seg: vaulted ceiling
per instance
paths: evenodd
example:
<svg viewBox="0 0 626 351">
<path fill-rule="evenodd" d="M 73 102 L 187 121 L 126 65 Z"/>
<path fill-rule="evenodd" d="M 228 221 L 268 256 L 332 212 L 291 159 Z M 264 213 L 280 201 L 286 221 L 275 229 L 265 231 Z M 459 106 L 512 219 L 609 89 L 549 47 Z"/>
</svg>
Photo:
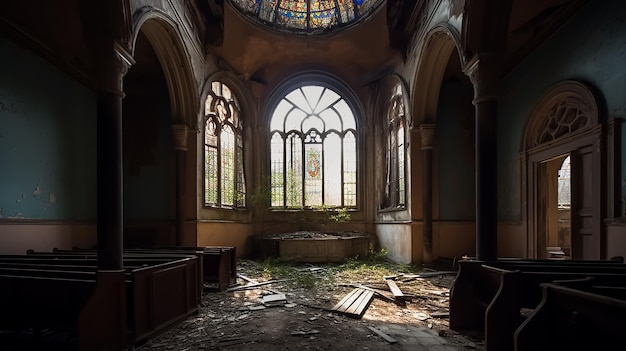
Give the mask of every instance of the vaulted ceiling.
<svg viewBox="0 0 626 351">
<path fill-rule="evenodd" d="M 341 70 L 350 76 L 359 77 L 360 82 L 370 81 L 387 72 L 406 55 L 413 33 L 422 26 L 423 14 L 430 0 L 389 0 L 369 19 L 351 28 L 331 34 L 305 36 L 282 33 L 264 27 L 247 19 L 222 0 L 198 0 L 213 32 L 206 35 L 213 40 L 208 43 L 210 52 L 215 54 L 234 70 L 246 77 L 265 82 L 281 74 L 281 70 L 296 70 L 301 67 L 318 66 Z M 509 71 L 578 10 L 587 0 L 513 0 L 511 14 L 502 14 L 509 17 L 505 53 L 506 58 L 505 69 Z M 465 7 L 484 0 L 447 0 L 452 11 L 459 14 L 464 13 Z"/>
<path fill-rule="evenodd" d="M 332 34 L 313 36 L 293 35 L 265 28 L 243 16 L 224 0 L 195 0 L 203 15 L 206 22 L 205 44 L 207 52 L 215 55 L 222 66 L 227 67 L 247 78 L 263 83 L 306 68 L 323 68 L 333 72 L 339 72 L 358 83 L 367 83 L 391 71 L 396 64 L 404 59 L 413 33 L 421 26 L 422 14 L 431 0 L 388 0 L 367 19 L 358 24 Z M 25 42 L 45 48 L 44 52 L 48 59 L 74 71 L 75 76 L 86 76 L 91 68 L 91 64 L 83 32 L 78 0 L 58 0 L 53 2 L 34 0 L 0 1 L 0 29 L 22 39 L 29 38 Z M 509 18 L 506 47 L 507 69 L 512 68 L 585 4 L 588 0 L 513 0 L 512 9 Z M 448 3 L 452 10 L 461 13 L 470 5 L 487 0 L 440 0 Z"/>
</svg>

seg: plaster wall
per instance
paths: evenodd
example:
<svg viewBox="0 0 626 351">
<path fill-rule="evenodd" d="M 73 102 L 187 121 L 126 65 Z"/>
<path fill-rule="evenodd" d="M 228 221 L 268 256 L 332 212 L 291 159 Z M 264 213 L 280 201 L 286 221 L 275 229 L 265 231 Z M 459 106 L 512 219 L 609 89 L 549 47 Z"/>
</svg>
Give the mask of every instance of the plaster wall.
<svg viewBox="0 0 626 351">
<path fill-rule="evenodd" d="M 96 213 L 96 155 L 95 122 L 96 102 L 95 95 L 34 54 L 4 37 L 0 37 L 0 125 L 0 226 L 3 219 L 54 220 L 94 220 Z"/>
<path fill-rule="evenodd" d="M 475 162 L 474 141 L 475 137 L 474 118 L 474 109 L 471 103 L 473 90 L 467 78 L 463 81 L 454 80 L 442 83 L 437 113 L 436 140 L 437 169 L 438 183 L 438 211 L 440 220 L 474 220 L 476 211 L 475 202 Z"/>
<path fill-rule="evenodd" d="M 42 222 L 40 223 L 6 223 L 0 224 L 0 254 L 25 254 L 28 249 L 50 252 L 53 248 L 66 249 L 68 250 L 74 247 L 87 248 L 91 248 L 97 243 L 96 234 L 96 223 L 78 223 Z"/>
<path fill-rule="evenodd" d="M 510 71 L 503 79 L 499 104 L 498 139 L 498 205 L 500 221 L 522 221 L 521 184 L 521 174 L 519 156 L 521 141 L 529 115 L 536 102 L 549 87 L 558 82 L 568 79 L 578 79 L 588 82 L 600 92 L 601 110 L 606 110 L 605 118 L 624 118 L 626 106 L 626 28 L 626 14 L 624 2 L 619 0 L 591 0 L 568 22 L 552 36 L 543 43 L 521 63 Z M 622 179 L 626 178 L 626 153 L 622 153 L 621 167 L 622 171 Z M 621 187 L 622 197 L 626 194 L 626 187 Z M 623 125 L 622 134 L 626 130 Z"/>
<path fill-rule="evenodd" d="M 386 248 L 388 251 L 388 258 L 393 261 L 401 263 L 409 263 L 413 262 L 413 251 L 412 229 L 411 224 L 405 223 L 391 223 L 387 224 L 380 223 L 376 225 L 376 234 L 378 242 L 381 248 Z"/>
<path fill-rule="evenodd" d="M 125 220 L 173 219 L 175 173 L 174 149 L 172 140 L 171 123 L 167 92 L 159 96 L 138 97 L 130 95 L 124 100 L 123 122 L 124 154 L 124 214 Z"/>
<path fill-rule="evenodd" d="M 528 257 L 526 233 L 526 226 L 519 222 L 499 222 L 497 227 L 498 233 L 498 257 L 513 257 L 524 258 Z"/>
<path fill-rule="evenodd" d="M 453 222 L 443 221 L 433 222 L 433 258 L 436 259 L 439 257 L 451 259 L 458 258 L 465 255 L 470 256 L 475 256 L 475 222 L 457 221 Z"/>
<path fill-rule="evenodd" d="M 249 255 L 252 249 L 251 244 L 249 239 L 252 235 L 252 226 L 249 224 L 245 224 L 221 222 L 199 222 L 197 225 L 197 246 L 235 246 L 238 257 Z"/>
</svg>

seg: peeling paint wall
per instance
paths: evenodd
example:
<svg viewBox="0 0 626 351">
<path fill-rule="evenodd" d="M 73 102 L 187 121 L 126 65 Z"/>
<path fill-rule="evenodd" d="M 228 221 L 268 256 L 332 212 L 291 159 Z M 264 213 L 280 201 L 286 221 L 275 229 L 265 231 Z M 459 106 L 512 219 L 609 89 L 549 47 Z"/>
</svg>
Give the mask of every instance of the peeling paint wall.
<svg viewBox="0 0 626 351">
<path fill-rule="evenodd" d="M 96 120 L 96 97 L 91 91 L 80 85 L 34 54 L 4 37 L 0 37 L 0 219 L 90 220 L 96 219 Z"/>
<path fill-rule="evenodd" d="M 621 0 L 592 0 L 580 10 L 580 13 L 571 20 L 533 52 L 529 57 L 511 71 L 504 79 L 499 107 L 498 136 L 498 198 L 499 221 L 521 221 L 521 196 L 520 192 L 521 178 L 519 162 L 520 142 L 523 135 L 527 120 L 535 104 L 545 91 L 554 84 L 567 79 L 577 79 L 586 81 L 597 88 L 605 100 L 609 118 L 624 118 L 624 108 L 626 104 L 626 3 Z M 622 172 L 625 172 L 626 152 L 621 163 Z M 626 195 L 626 186 L 622 190 L 622 196 Z M 621 176 L 626 179 L 626 172 Z"/>
</svg>

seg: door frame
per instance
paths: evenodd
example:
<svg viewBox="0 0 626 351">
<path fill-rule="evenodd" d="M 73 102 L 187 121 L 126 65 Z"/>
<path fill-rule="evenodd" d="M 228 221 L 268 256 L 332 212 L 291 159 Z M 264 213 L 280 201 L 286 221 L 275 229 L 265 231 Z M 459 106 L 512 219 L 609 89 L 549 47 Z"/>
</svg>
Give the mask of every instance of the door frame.
<svg viewBox="0 0 626 351">
<path fill-rule="evenodd" d="M 540 258 L 539 250 L 542 246 L 538 233 L 539 222 L 537 216 L 539 208 L 538 199 L 539 186 L 538 181 L 538 168 L 540 163 L 563 154 L 574 154 L 582 148 L 593 147 L 593 168 L 590 182 L 592 186 L 593 208 L 593 221 L 591 225 L 594 230 L 593 236 L 594 248 L 591 255 L 600 259 L 602 255 L 601 244 L 605 239 L 604 227 L 602 223 L 604 210 L 603 189 L 603 175 L 601 138 L 602 134 L 602 126 L 598 125 L 592 129 L 581 133 L 576 133 L 564 138 L 557 143 L 548 143 L 527 151 L 526 165 L 527 195 L 527 210 L 527 258 Z M 574 202 L 578 196 L 574 194 L 576 187 L 572 186 L 572 252 L 571 257 L 583 256 L 583 252 L 574 252 L 574 226 L 576 214 L 575 210 L 579 205 Z M 574 179 L 574 173 L 571 178 Z"/>
<path fill-rule="evenodd" d="M 606 167 L 607 144 L 604 139 L 604 127 L 600 119 L 597 96 L 594 89 L 586 83 L 574 80 L 566 80 L 552 86 L 540 97 L 529 115 L 520 147 L 522 187 L 522 207 L 526 236 L 526 258 L 536 258 L 540 256 L 537 228 L 538 192 L 538 166 L 543 161 L 567 153 L 574 153 L 583 148 L 591 148 L 593 168 L 591 172 L 592 222 L 591 226 L 593 234 L 591 242 L 593 248 L 591 253 L 585 252 L 585 256 L 601 258 L 605 255 L 604 241 L 606 236 L 603 221 L 607 206 L 605 187 L 607 186 Z M 572 203 L 572 241 L 575 232 L 574 223 L 578 215 L 575 211 L 577 204 Z M 572 253 L 572 257 L 583 254 L 580 252 Z M 572 187 L 572 202 L 576 197 Z"/>
</svg>

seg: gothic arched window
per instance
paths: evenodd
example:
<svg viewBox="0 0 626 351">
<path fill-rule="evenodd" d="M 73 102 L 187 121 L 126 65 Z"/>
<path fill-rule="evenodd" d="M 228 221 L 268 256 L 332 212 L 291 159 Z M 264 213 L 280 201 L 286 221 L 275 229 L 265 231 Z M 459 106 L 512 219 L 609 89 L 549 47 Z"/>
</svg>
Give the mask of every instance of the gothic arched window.
<svg viewBox="0 0 626 351">
<path fill-rule="evenodd" d="M 357 137 L 356 120 L 352 109 L 344 98 L 331 88 L 318 85 L 302 85 L 283 96 L 274 110 L 270 121 L 271 159 L 271 206 L 275 208 L 307 208 L 324 206 L 356 208 L 357 204 Z"/>
<path fill-rule="evenodd" d="M 225 207 L 229 208 L 245 206 L 245 186 L 243 164 L 243 125 L 240 114 L 240 107 L 230 88 L 221 82 L 213 82 L 205 104 L 205 117 L 204 142 L 205 146 L 204 161 L 205 178 L 204 189 L 204 206 Z"/>
<path fill-rule="evenodd" d="M 387 112 L 387 123 L 386 127 L 387 137 L 387 151 L 386 190 L 386 200 L 388 208 L 404 207 L 406 203 L 406 170 L 405 149 L 406 145 L 405 140 L 405 125 L 406 121 L 402 89 L 400 82 L 393 89 Z"/>
</svg>

